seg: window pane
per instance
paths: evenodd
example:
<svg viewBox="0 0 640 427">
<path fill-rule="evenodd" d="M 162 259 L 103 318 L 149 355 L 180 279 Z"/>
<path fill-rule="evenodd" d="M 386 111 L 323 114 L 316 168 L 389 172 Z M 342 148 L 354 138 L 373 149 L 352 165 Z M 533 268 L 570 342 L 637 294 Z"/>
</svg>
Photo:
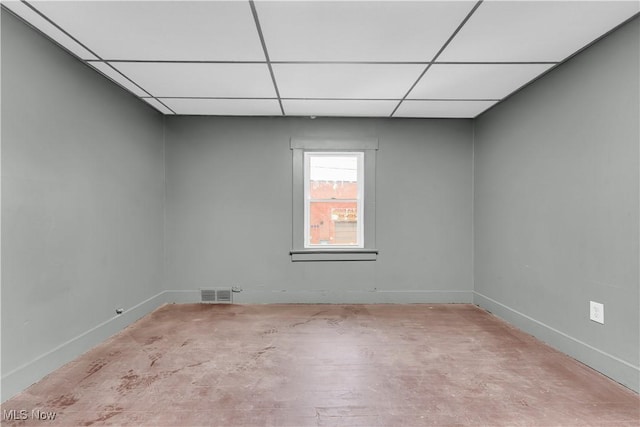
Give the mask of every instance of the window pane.
<svg viewBox="0 0 640 427">
<path fill-rule="evenodd" d="M 357 199 L 358 191 L 358 158 L 355 156 L 315 156 L 311 155 L 309 159 L 309 195 L 311 199 Z"/>
<path fill-rule="evenodd" d="M 309 230 L 309 244 L 314 245 L 358 245 L 357 236 L 357 203 L 353 202 L 328 201 L 326 202 L 310 202 Z"/>
</svg>

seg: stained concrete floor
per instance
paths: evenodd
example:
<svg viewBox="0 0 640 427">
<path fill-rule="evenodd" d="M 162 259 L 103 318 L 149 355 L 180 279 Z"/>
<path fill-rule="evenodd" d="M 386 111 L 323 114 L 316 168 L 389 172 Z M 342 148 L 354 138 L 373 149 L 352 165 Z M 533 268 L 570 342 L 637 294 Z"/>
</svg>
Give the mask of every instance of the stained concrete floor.
<svg viewBox="0 0 640 427">
<path fill-rule="evenodd" d="M 216 305 L 187 304 L 163 306 L 2 405 L 3 411 L 26 410 L 29 418 L 21 422 L 4 421 L 3 425 L 41 425 L 250 426 L 425 426 L 463 425 L 486 426 L 640 426 L 640 396 L 473 305 Z M 39 421 L 30 417 L 33 409 L 57 414 L 53 421 Z"/>
</svg>

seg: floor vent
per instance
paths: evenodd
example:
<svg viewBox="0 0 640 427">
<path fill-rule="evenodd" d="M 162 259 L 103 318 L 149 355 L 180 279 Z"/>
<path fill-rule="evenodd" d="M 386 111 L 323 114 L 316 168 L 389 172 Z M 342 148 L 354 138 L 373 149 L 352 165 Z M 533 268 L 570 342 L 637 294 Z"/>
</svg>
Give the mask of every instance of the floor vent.
<svg viewBox="0 0 640 427">
<path fill-rule="evenodd" d="M 231 288 L 210 288 L 208 289 L 201 289 L 201 302 L 206 303 L 232 303 L 232 292 Z"/>
</svg>

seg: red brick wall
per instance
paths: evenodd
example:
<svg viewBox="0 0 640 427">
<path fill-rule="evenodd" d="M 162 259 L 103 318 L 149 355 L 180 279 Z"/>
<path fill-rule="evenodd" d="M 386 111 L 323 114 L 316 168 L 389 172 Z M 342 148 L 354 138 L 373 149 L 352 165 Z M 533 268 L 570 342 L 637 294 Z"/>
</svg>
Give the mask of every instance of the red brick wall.
<svg viewBox="0 0 640 427">
<path fill-rule="evenodd" d="M 357 204 L 354 202 L 335 202 L 312 203 L 310 207 L 310 244 L 319 244 L 322 242 L 334 243 L 336 238 L 336 221 L 352 221 L 357 220 L 356 215 Z M 312 199 L 357 199 L 357 183 L 351 182 L 323 182 L 315 181 L 310 183 L 310 195 Z M 350 210 L 349 218 L 345 218 L 344 214 L 346 209 Z M 338 218 L 332 218 L 332 213 L 337 214 Z"/>
</svg>

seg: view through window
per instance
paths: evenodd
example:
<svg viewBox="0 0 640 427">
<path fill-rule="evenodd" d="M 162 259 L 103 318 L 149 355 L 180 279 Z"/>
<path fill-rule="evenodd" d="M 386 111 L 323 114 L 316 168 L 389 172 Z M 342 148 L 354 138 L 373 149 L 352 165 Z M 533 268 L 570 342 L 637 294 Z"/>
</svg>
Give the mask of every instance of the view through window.
<svg viewBox="0 0 640 427">
<path fill-rule="evenodd" d="M 363 166 L 364 154 L 360 152 L 305 152 L 305 247 L 359 248 L 363 248 L 363 195 L 364 181 Z"/>
</svg>

